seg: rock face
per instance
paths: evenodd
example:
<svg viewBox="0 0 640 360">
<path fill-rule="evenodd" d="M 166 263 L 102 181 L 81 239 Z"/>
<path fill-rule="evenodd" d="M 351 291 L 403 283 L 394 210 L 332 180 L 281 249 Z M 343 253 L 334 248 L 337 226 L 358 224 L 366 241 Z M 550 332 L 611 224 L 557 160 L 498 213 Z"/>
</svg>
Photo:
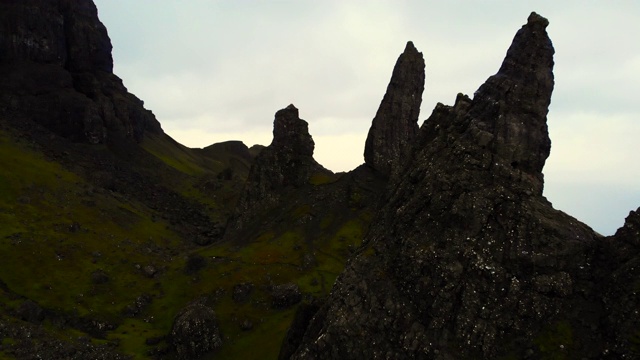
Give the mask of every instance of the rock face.
<svg viewBox="0 0 640 360">
<path fill-rule="evenodd" d="M 532 12 L 527 23 L 518 31 L 499 71 L 480 87 L 473 100 L 460 94 L 452 107 L 439 104 L 422 126 L 402 175 L 392 179 L 385 201 L 365 239 L 365 244 L 339 277 L 327 302 L 313 318 L 293 359 L 331 359 L 414 358 L 437 359 L 478 358 L 616 358 L 633 353 L 638 329 L 637 297 L 631 289 L 637 284 L 637 262 L 638 216 L 633 213 L 617 236 L 628 248 L 624 250 L 613 240 L 603 239 L 587 226 L 557 210 L 542 196 L 543 181 L 542 168 L 551 148 L 545 120 L 553 86 L 553 48 L 546 32 L 547 20 Z M 608 264 L 609 269 L 603 271 L 602 253 L 627 257 Z"/>
<path fill-rule="evenodd" d="M 176 316 L 170 333 L 171 341 L 180 359 L 190 360 L 199 358 L 217 349 L 222 345 L 222 341 L 214 311 L 209 307 L 203 304 L 197 302 L 187 306 Z"/>
<path fill-rule="evenodd" d="M 91 0 L 29 0 L 25 1 L 0 1 L 0 75 L 3 80 L 0 84 L 0 115 L 16 122 L 33 120 L 60 135 L 75 141 L 94 143 L 105 142 L 110 134 L 117 134 L 140 142 L 145 131 L 162 132 L 160 126 L 151 112 L 144 109 L 142 101 L 126 91 L 120 79 L 112 73 L 113 63 L 111 53 L 112 46 L 106 30 L 98 18 L 96 8 Z"/>
<path fill-rule="evenodd" d="M 417 135 L 418 129 L 417 124 L 424 87 L 425 75 L 425 64 L 422 54 L 417 51 L 412 42 L 408 42 L 405 49 L 396 62 L 391 79 L 386 92 L 370 128 L 366 142 L 364 155 L 366 164 L 387 178 L 400 166 L 402 156 Z"/>
<path fill-rule="evenodd" d="M 313 176 L 332 175 L 332 173 L 316 162 L 313 157 L 314 143 L 312 138 L 308 131 L 308 123 L 299 118 L 298 110 L 294 105 L 290 105 L 285 108 L 276 112 L 275 116 L 272 143 L 257 155 L 252 166 L 243 192 L 238 201 L 235 219 L 231 220 L 231 225 L 227 236 L 234 235 L 243 227 L 244 219 L 251 219 L 251 215 L 257 211 L 266 209 L 277 204 L 281 197 L 289 191 L 308 185 Z"/>
</svg>

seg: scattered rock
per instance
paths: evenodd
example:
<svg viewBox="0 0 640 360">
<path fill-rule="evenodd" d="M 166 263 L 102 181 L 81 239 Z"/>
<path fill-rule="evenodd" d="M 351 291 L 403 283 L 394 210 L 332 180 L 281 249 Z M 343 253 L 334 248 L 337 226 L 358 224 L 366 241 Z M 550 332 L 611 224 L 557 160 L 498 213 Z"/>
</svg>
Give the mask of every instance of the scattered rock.
<svg viewBox="0 0 640 360">
<path fill-rule="evenodd" d="M 44 310 L 35 302 L 29 299 L 22 302 L 16 311 L 16 315 L 21 319 L 28 322 L 35 324 L 41 323 L 44 319 L 46 314 Z"/>
<path fill-rule="evenodd" d="M 136 299 L 133 303 L 128 305 L 124 308 L 122 312 L 124 316 L 129 317 L 136 317 L 146 308 L 152 303 L 153 299 L 149 294 L 142 294 L 136 298 Z"/>
<path fill-rule="evenodd" d="M 192 275 L 198 273 L 201 269 L 205 267 L 207 263 L 206 259 L 202 256 L 195 253 L 188 256 L 185 264 L 184 273 L 188 275 Z"/>
<path fill-rule="evenodd" d="M 153 278 L 158 272 L 157 268 L 155 266 L 151 265 L 147 265 L 142 268 L 142 270 L 144 275 L 149 278 Z"/>
<path fill-rule="evenodd" d="M 298 303 L 302 300 L 302 295 L 299 288 L 297 284 L 290 283 L 286 284 L 277 285 L 272 287 L 270 292 L 272 299 L 272 307 L 275 309 L 284 309 L 292 306 Z"/>
<path fill-rule="evenodd" d="M 241 324 L 240 326 L 241 330 L 245 331 L 249 331 L 249 330 L 253 329 L 253 322 L 247 319 L 245 319 Z"/>
<path fill-rule="evenodd" d="M 97 285 L 102 284 L 109 282 L 110 279 L 106 272 L 100 269 L 92 272 L 91 277 L 91 279 L 92 283 Z"/>
<path fill-rule="evenodd" d="M 254 288 L 254 284 L 250 283 L 241 283 L 234 286 L 233 289 L 232 296 L 233 300 L 237 303 L 242 303 L 248 301 Z"/>
</svg>

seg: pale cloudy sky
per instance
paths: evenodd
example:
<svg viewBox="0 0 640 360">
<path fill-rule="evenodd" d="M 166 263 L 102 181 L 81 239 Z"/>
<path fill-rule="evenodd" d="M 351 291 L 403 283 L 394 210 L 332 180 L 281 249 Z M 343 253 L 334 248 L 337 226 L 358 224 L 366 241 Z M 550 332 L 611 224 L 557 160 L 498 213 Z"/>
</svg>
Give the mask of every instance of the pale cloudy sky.
<svg viewBox="0 0 640 360">
<path fill-rule="evenodd" d="M 364 143 L 370 123 L 384 94 L 396 59 L 410 39 L 426 59 L 426 84 L 419 124 L 428 117 L 437 102 L 451 105 L 459 91 L 472 96 L 477 88 L 498 69 L 516 31 L 523 25 L 532 10 L 550 19 L 549 33 L 556 50 L 554 74 L 556 83 L 548 118 L 553 150 L 545 168 L 545 195 L 557 208 L 575 216 L 606 236 L 622 225 L 629 211 L 640 207 L 640 106 L 640 1 L 514 1 L 510 0 L 398 1 L 331 1 L 95 0 L 101 21 L 107 26 L 114 48 L 115 73 L 122 78 L 129 90 L 145 101 L 145 106 L 154 112 L 166 133 L 189 147 L 202 147 L 225 140 L 242 140 L 248 145 L 270 143 L 274 112 L 293 102 L 300 110 L 300 117 L 307 120 L 316 145 L 315 157 L 322 165 L 335 171 L 351 170 L 363 162 Z"/>
</svg>

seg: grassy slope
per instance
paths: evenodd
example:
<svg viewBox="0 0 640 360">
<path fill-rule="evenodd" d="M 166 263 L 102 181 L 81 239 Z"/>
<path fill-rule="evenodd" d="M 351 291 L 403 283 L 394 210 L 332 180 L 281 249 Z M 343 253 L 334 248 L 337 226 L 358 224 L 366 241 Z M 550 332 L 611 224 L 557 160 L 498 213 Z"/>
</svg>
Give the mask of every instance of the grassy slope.
<svg viewBox="0 0 640 360">
<path fill-rule="evenodd" d="M 152 210 L 136 199 L 98 188 L 54 162 L 48 160 L 26 142 L 20 142 L 4 130 L 0 134 L 0 251 L 3 255 L 0 276 L 12 293 L 0 292 L 3 314 L 14 312 L 25 297 L 37 301 L 42 307 L 64 314 L 107 321 L 119 326 L 107 334 L 106 340 L 92 339 L 97 342 L 118 341 L 120 350 L 142 360 L 152 348 L 145 343 L 146 339 L 166 335 L 177 311 L 190 301 L 201 296 L 214 298 L 221 328 L 226 340 L 216 358 L 229 359 L 276 358 L 282 340 L 296 309 L 271 310 L 267 286 L 295 281 L 306 295 L 325 296 L 343 267 L 349 251 L 359 244 L 369 220 L 368 213 L 355 211 L 347 218 L 326 216 L 321 223 L 322 231 L 314 235 L 294 225 L 286 231 L 263 231 L 248 245 L 239 247 L 226 243 L 200 248 L 191 247 Z M 214 213 L 230 207 L 238 190 L 236 181 L 216 186 L 213 195 L 207 193 L 207 181 L 228 165 L 210 158 L 204 158 L 163 138 L 150 138 L 143 143 L 144 148 L 167 164 L 189 176 L 179 186 L 178 192 L 207 205 Z M 248 303 L 238 304 L 231 299 L 233 286 L 242 282 L 252 282 L 256 287 Z M 134 318 L 124 317 L 123 310 L 143 294 L 148 295 L 153 301 Z M 77 338 L 79 331 L 45 321 L 44 326 L 56 336 L 70 339 Z M 187 255 L 205 258 L 205 266 L 196 273 L 186 274 L 184 270 Z M 107 274 L 110 280 L 103 284 L 92 283 L 91 274 L 99 270 Z M 309 209 L 307 204 L 289 214 L 292 223 Z M 159 272 L 152 277 L 144 276 L 144 266 L 152 266 Z M 243 332 L 239 325 L 245 320 L 252 321 L 253 329 Z M 304 254 L 312 254 L 316 262 L 303 266 Z M 236 169 L 240 177 L 245 169 Z"/>
</svg>

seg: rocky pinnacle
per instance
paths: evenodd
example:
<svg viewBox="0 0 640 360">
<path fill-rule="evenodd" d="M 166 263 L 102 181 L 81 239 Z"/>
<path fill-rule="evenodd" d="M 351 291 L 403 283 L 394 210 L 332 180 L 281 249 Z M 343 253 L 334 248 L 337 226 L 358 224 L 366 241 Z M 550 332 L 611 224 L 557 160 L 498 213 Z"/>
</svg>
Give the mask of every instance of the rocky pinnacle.
<svg viewBox="0 0 640 360">
<path fill-rule="evenodd" d="M 396 62 L 389 85 L 370 128 L 366 142 L 364 154 L 366 164 L 384 176 L 390 176 L 399 165 L 402 156 L 408 144 L 411 144 L 417 134 L 418 128 L 417 124 L 424 87 L 425 75 L 425 65 L 422 53 L 418 52 L 412 42 L 408 42 L 405 49 Z"/>
<path fill-rule="evenodd" d="M 608 334 L 616 332 L 598 328 L 596 324 L 606 323 L 601 304 L 615 302 L 603 299 L 602 286 L 610 282 L 610 271 L 601 271 L 594 247 L 602 239 L 587 226 L 557 210 L 542 196 L 542 168 L 551 148 L 545 122 L 553 86 L 553 48 L 546 32 L 547 20 L 532 12 L 527 23 L 516 34 L 500 69 L 479 88 L 473 99 L 459 93 L 454 106 L 437 105 L 432 114 L 423 124 L 400 174 L 391 178 L 385 202 L 373 221 L 361 248 L 338 278 L 327 301 L 310 323 L 293 359 L 374 358 L 467 359 L 524 358 L 600 358 L 614 348 Z M 626 321 L 627 335 L 638 323 L 638 317 L 616 305 L 610 311 Z M 625 297 L 635 304 L 636 296 Z M 618 291 L 619 297 L 630 292 Z"/>
</svg>

